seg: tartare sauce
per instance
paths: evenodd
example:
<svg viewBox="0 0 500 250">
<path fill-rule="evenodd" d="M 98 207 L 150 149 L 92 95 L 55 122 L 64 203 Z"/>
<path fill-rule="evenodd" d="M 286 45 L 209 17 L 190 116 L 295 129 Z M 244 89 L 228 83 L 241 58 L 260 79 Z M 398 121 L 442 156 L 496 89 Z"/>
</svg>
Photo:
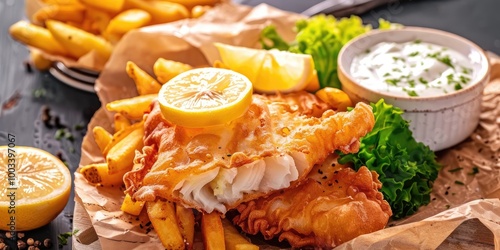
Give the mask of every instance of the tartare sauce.
<svg viewBox="0 0 500 250">
<path fill-rule="evenodd" d="M 423 42 L 419 40 L 402 43 L 383 42 L 376 45 L 365 52 L 355 57 L 351 65 L 351 74 L 358 83 L 367 88 L 380 92 L 388 93 L 400 96 L 408 96 L 423 97 L 436 96 L 456 91 L 464 88 L 471 84 L 473 76 L 472 64 L 465 56 L 451 49 L 437 45 Z"/>
</svg>

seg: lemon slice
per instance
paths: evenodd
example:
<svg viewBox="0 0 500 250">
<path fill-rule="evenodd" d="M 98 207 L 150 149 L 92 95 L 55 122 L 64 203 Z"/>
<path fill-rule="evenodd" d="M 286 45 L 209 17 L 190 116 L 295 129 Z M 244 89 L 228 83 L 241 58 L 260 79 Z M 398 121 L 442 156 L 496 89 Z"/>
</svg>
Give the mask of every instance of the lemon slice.
<svg viewBox="0 0 500 250">
<path fill-rule="evenodd" d="M 163 85 L 158 95 L 158 100 L 164 118 L 175 124 L 186 127 L 204 127 L 224 124 L 237 118 L 243 114 L 248 108 L 252 100 L 252 84 L 247 77 L 234 71 L 218 68 L 198 68 L 181 73 Z"/>
<path fill-rule="evenodd" d="M 222 63 L 230 69 L 240 73 L 248 77 L 252 83 L 255 91 L 266 93 L 281 92 L 283 93 L 304 90 L 314 78 L 314 63 L 311 55 L 303 54 L 299 54 L 283 51 L 254 49 L 229 45 L 225 44 L 217 43 L 215 45 L 218 49 L 221 57 Z"/>
<path fill-rule="evenodd" d="M 60 159 L 45 151 L 35 148 L 18 146 L 12 147 L 0 146 L 0 229 L 8 231 L 18 231 L 31 230 L 45 225 L 52 221 L 65 207 L 70 195 L 72 178 L 67 166 Z"/>
</svg>

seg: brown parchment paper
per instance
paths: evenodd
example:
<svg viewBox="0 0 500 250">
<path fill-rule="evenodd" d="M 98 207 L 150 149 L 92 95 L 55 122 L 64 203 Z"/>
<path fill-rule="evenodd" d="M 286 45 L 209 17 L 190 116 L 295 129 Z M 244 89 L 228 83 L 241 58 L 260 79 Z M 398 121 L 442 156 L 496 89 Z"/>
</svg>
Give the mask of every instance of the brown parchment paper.
<svg viewBox="0 0 500 250">
<path fill-rule="evenodd" d="M 404 219 L 390 222 L 387 228 L 371 234 L 361 236 L 338 247 L 340 249 L 398 249 L 435 248 L 464 221 L 473 218 L 478 218 L 495 235 L 495 248 L 500 250 L 500 163 L 500 126 L 500 60 L 492 56 L 491 83 L 485 88 L 480 124 L 470 138 L 455 147 L 438 153 L 439 161 L 444 165 L 435 183 L 431 203 L 421 209 L 414 215 Z M 219 42 L 258 48 L 258 37 L 260 29 L 271 23 L 275 24 L 288 40 L 292 39 L 294 22 L 302 16 L 275 9 L 267 5 L 260 5 L 254 8 L 230 4 L 224 4 L 215 8 L 199 20 L 184 20 L 173 23 L 149 27 L 128 33 L 116 47 L 114 52 L 101 74 L 96 84 L 96 90 L 103 105 L 114 100 L 137 95 L 134 84 L 125 71 L 125 65 L 128 60 L 133 61 L 151 74 L 154 61 L 160 57 L 192 64 L 196 66 L 210 65 L 217 56 L 212 43 Z M 119 209 L 123 196 L 123 191 L 116 188 L 97 188 L 88 184 L 79 173 L 75 173 L 75 183 L 76 201 L 84 207 L 98 236 L 102 249 L 120 248 L 127 249 L 163 249 L 154 231 L 140 226 L 147 221 L 146 216 L 133 217 L 122 213 Z M 94 141 L 92 133 L 88 132 L 82 143 L 81 165 L 104 161 Z M 112 116 L 102 108 L 96 112 L 89 125 L 88 131 L 99 125 L 112 132 Z M 260 249 L 277 249 L 264 244 Z M 480 171 L 476 174 L 472 174 L 475 167 Z M 195 249 L 203 248 L 200 244 Z"/>
</svg>

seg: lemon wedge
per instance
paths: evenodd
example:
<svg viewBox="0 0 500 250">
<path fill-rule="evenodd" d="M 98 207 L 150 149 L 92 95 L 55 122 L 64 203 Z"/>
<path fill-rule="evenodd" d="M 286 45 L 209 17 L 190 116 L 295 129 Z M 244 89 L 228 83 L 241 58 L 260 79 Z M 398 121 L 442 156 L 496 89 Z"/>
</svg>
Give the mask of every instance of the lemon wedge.
<svg viewBox="0 0 500 250">
<path fill-rule="evenodd" d="M 255 91 L 265 93 L 281 92 L 283 93 L 304 90 L 315 77 L 314 70 L 314 63 L 311 55 L 294 53 L 276 50 L 265 50 L 234 46 L 218 43 L 214 43 L 218 49 L 222 62 L 227 67 L 248 77 L 252 83 Z"/>
<path fill-rule="evenodd" d="M 60 159 L 47 152 L 37 148 L 18 146 L 12 147 L 4 146 L 0 146 L 0 181 L 0 215 L 0 229 L 8 231 L 18 231 L 31 230 L 45 225 L 52 221 L 65 207 L 70 195 L 72 179 L 68 168 Z"/>
<path fill-rule="evenodd" d="M 218 68 L 199 68 L 186 71 L 173 78 L 163 85 L 158 94 L 158 100 L 164 118 L 173 123 L 180 126 L 193 128 L 219 125 L 227 123 L 241 116 L 248 108 L 252 100 L 252 84 L 248 78 L 241 74 L 230 70 Z"/>
</svg>

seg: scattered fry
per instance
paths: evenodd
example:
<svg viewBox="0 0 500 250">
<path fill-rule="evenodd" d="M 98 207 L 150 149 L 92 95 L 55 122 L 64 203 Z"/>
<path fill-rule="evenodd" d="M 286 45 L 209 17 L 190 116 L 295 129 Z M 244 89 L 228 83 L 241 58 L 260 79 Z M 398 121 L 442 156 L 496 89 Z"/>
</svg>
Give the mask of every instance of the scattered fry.
<svg viewBox="0 0 500 250">
<path fill-rule="evenodd" d="M 42 71 L 47 70 L 51 67 L 53 62 L 52 61 L 45 58 L 39 50 L 35 50 L 35 49 L 30 51 L 30 60 L 34 67 L 39 70 Z"/>
<path fill-rule="evenodd" d="M 158 93 L 161 87 L 160 83 L 159 83 L 151 76 L 139 67 L 134 63 L 130 61 L 128 61 L 126 67 L 126 71 L 130 78 L 131 77 L 134 81 L 139 95 L 156 94 Z"/>
<path fill-rule="evenodd" d="M 114 116 L 114 125 L 115 131 L 120 131 L 130 126 L 131 124 L 129 120 L 123 115 L 120 113 L 115 113 Z"/>
<path fill-rule="evenodd" d="M 124 138 L 111 148 L 108 152 L 106 156 L 106 161 L 108 164 L 108 173 L 112 174 L 124 171 L 128 171 L 132 169 L 134 159 L 136 150 L 141 150 L 143 146 L 143 140 L 144 130 L 142 125 L 131 132 Z"/>
<path fill-rule="evenodd" d="M 204 14 L 210 9 L 213 7 L 209 6 L 205 6 L 207 5 L 201 6 L 203 5 L 196 5 L 198 6 L 194 6 L 191 11 L 191 17 L 194 18 L 198 18 L 202 16 Z"/>
<path fill-rule="evenodd" d="M 348 107 L 352 107 L 353 105 L 351 100 L 349 96 L 343 91 L 339 89 L 331 87 L 326 87 L 314 93 L 317 97 L 331 106 L 331 108 L 337 111 L 346 111 Z"/>
<path fill-rule="evenodd" d="M 207 250 L 226 250 L 225 246 L 224 231 L 221 220 L 220 216 L 217 212 L 213 212 L 208 214 L 207 213 L 203 213 L 201 221 L 201 229 L 203 236 L 204 248 Z"/>
<path fill-rule="evenodd" d="M 105 155 L 105 151 L 107 146 L 109 145 L 112 140 L 113 136 L 107 131 L 102 127 L 98 126 L 97 126 L 93 128 L 93 131 L 94 139 L 100 150 L 103 155 Z"/>
<path fill-rule="evenodd" d="M 122 140 L 127 136 L 133 131 L 137 129 L 139 126 L 143 126 L 143 122 L 139 122 L 132 125 L 116 132 L 113 135 L 111 140 L 108 144 L 104 150 L 103 155 L 105 158 L 110 149 L 116 145 L 116 144 Z"/>
<path fill-rule="evenodd" d="M 112 19 L 107 27 L 106 32 L 110 33 L 119 34 L 123 34 L 131 30 L 139 28 L 148 24 L 151 20 L 151 15 L 147 12 L 143 10 L 139 9 L 131 9 L 120 13 Z"/>
<path fill-rule="evenodd" d="M 153 70 L 158 80 L 161 84 L 163 84 L 167 82 L 171 79 L 179 74 L 189 70 L 192 69 L 192 66 L 180 62 L 169 60 L 167 60 L 163 58 L 158 58 L 160 59 L 157 59 L 153 66 Z"/>
<path fill-rule="evenodd" d="M 106 11 L 111 13 L 115 13 L 119 12 L 123 8 L 125 0 L 78 0 L 80 1 L 84 4 L 89 6 L 95 8 Z"/>
<path fill-rule="evenodd" d="M 174 204 L 168 201 L 158 200 L 154 202 L 146 202 L 147 213 L 151 222 L 163 245 L 167 249 L 176 250 L 180 250 L 185 249 L 184 239 L 183 239 L 180 231 L 175 213 Z"/>
<path fill-rule="evenodd" d="M 185 6 L 189 9 L 191 9 L 195 7 L 200 5 L 203 6 L 213 6 L 216 4 L 221 2 L 221 0 L 165 0 L 167 1 L 184 5 Z"/>
<path fill-rule="evenodd" d="M 43 7 L 34 13 L 32 17 L 32 22 L 38 24 L 44 24 L 46 20 L 54 20 L 66 22 L 75 22 L 79 23 L 83 21 L 84 17 L 85 8 L 80 5 L 48 5 Z"/>
<path fill-rule="evenodd" d="M 139 120 L 143 118 L 144 113 L 148 111 L 150 107 L 151 102 L 157 98 L 157 94 L 148 94 L 150 95 L 145 95 L 124 99 L 114 101 L 107 104 L 106 107 L 108 111 L 117 112 L 122 114 L 126 117 L 133 120 Z"/>
<path fill-rule="evenodd" d="M 222 223 L 224 229 L 224 233 L 225 245 L 227 250 L 258 250 L 259 248 L 258 246 L 253 244 L 240 234 L 238 231 L 231 223 L 228 219 L 224 219 L 223 218 Z"/>
<path fill-rule="evenodd" d="M 97 185 L 106 186 L 117 186 L 123 184 L 123 176 L 128 170 L 121 171 L 113 174 L 108 173 L 108 165 L 105 163 L 95 163 L 97 164 L 92 164 L 81 167 L 79 171 L 89 183 Z"/>
<path fill-rule="evenodd" d="M 188 10 L 184 5 L 176 3 L 160 1 L 153 1 L 131 0 L 125 0 L 125 9 L 141 9 L 147 12 L 151 15 L 151 24 L 167 23 L 187 18 L 191 15 Z"/>
<path fill-rule="evenodd" d="M 145 204 L 145 202 L 143 201 L 133 201 L 130 195 L 128 194 L 126 194 L 126 195 L 123 202 L 122 203 L 121 208 L 120 206 L 121 211 L 125 212 L 132 215 L 136 215 L 136 216 L 140 214 Z"/>
<path fill-rule="evenodd" d="M 68 55 L 68 51 L 56 40 L 49 30 L 32 24 L 26 21 L 19 21 L 10 26 L 9 33 L 14 39 L 19 41 L 27 45 L 32 46 L 39 49 L 52 54 L 59 55 Z"/>
<path fill-rule="evenodd" d="M 107 60 L 110 56 L 112 51 L 112 46 L 109 42 L 102 38 L 90 33 L 74 27 L 64 23 L 52 20 L 48 20 L 46 23 L 47 27 L 50 32 L 59 43 L 72 55 L 77 58 L 78 58 L 94 50 L 100 55 Z"/>
<path fill-rule="evenodd" d="M 178 220 L 181 233 L 186 242 L 186 249 L 193 249 L 194 238 L 195 224 L 195 220 L 193 212 L 193 210 L 189 208 L 186 208 L 178 204 L 176 206 L 176 215 Z"/>
</svg>

